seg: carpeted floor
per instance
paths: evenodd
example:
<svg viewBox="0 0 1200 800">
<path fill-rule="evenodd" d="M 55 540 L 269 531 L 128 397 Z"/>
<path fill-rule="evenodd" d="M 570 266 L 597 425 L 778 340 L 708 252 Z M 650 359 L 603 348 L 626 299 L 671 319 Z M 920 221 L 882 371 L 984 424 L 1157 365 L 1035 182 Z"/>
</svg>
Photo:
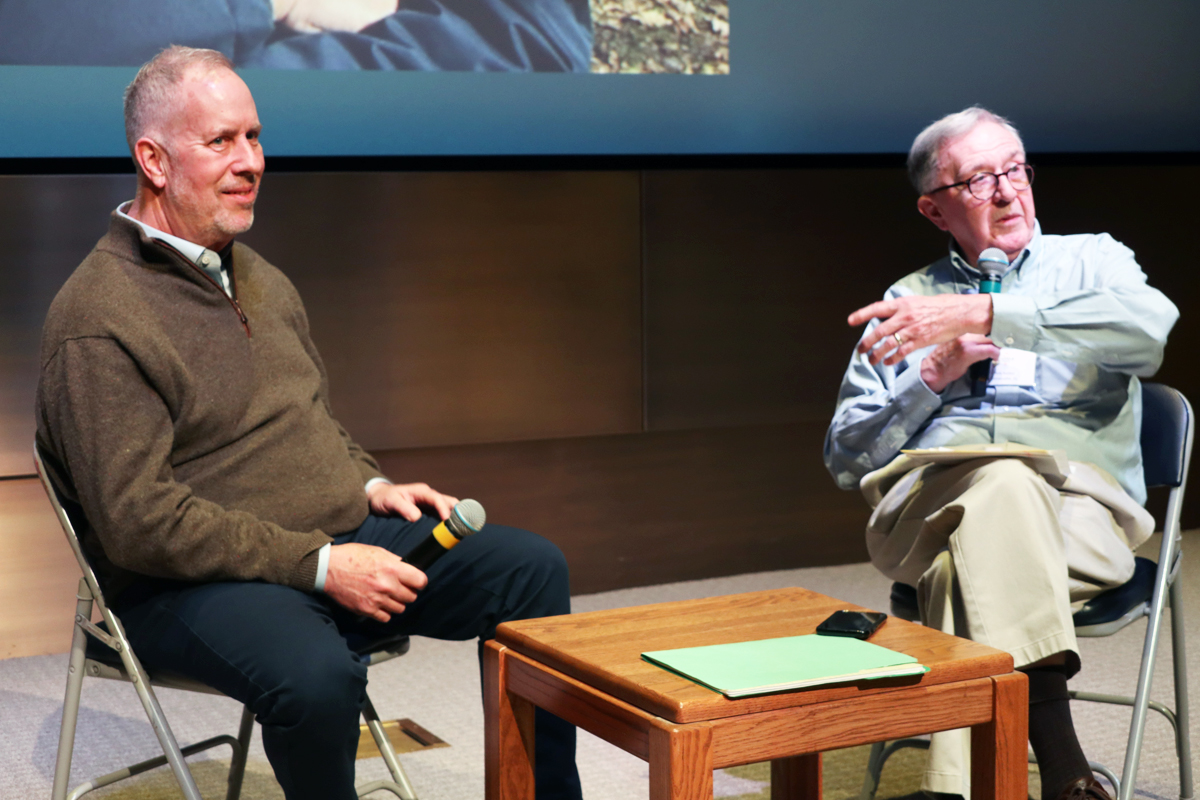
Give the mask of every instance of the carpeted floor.
<svg viewBox="0 0 1200 800">
<path fill-rule="evenodd" d="M 483 797 L 483 737 L 475 643 L 416 639 L 409 655 L 372 670 L 369 691 L 383 717 L 410 717 L 451 745 L 406 755 L 401 758 L 422 800 L 466 800 Z M 66 669 L 65 655 L 0 660 L 0 799 L 9 800 L 49 797 Z M 799 585 L 869 607 L 886 609 L 889 583 L 866 564 L 754 574 L 634 589 L 577 597 L 573 608 L 581 611 Z M 130 685 L 90 680 L 85 684 L 73 770 L 74 783 L 156 754 L 156 743 Z M 581 733 L 578 758 L 586 800 L 635 800 L 648 797 L 647 764 L 589 735 Z M 1139 622 L 1114 637 L 1081 641 L 1084 668 L 1071 687 L 1104 692 L 1132 692 L 1145 626 Z M 241 709 L 229 699 L 163 690 L 158 695 L 181 741 L 190 742 L 222 733 L 233 733 Z M 1076 703 L 1073 712 L 1088 756 L 1120 770 L 1129 717 L 1127 709 Z M 1150 718 L 1138 781 L 1138 795 L 1156 800 L 1178 797 L 1177 768 L 1168 724 L 1160 718 Z M 855 797 L 861 789 L 866 747 L 825 754 L 825 800 Z M 750 765 L 715 773 L 715 797 L 760 800 L 770 797 L 766 765 Z M 157 800 L 181 796 L 169 772 L 157 770 L 88 796 L 124 800 Z M 905 749 L 887 763 L 878 797 L 903 798 L 918 792 L 923 753 Z M 275 800 L 282 797 L 255 735 L 243 796 L 247 800 Z M 215 756 L 193 760 L 193 770 L 206 798 L 224 797 L 224 754 L 215 750 Z M 1189 638 L 1200 634 L 1200 569 L 1184 565 Z M 1172 696 L 1169 646 L 1163 641 L 1153 695 L 1164 701 Z M 378 758 L 359 761 L 360 779 L 386 778 L 383 762 Z M 1185 535 L 1185 553 L 1200 547 L 1199 531 Z M 431 675 L 437 675 L 437 692 L 429 690 Z M 1032 776 L 1031 795 L 1037 796 L 1036 775 Z M 1195 675 L 1196 659 L 1191 658 L 1188 673 Z"/>
</svg>

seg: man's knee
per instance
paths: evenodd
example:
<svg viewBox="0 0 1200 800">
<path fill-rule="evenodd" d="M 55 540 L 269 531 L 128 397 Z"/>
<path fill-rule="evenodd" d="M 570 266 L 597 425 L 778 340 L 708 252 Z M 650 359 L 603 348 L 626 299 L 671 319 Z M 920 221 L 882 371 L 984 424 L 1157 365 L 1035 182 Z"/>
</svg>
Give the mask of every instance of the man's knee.
<svg viewBox="0 0 1200 800">
<path fill-rule="evenodd" d="M 1012 591 L 1039 594 L 1043 588 L 1063 585 L 1067 572 L 1059 515 L 1061 500 L 1057 491 L 1040 474 L 1021 459 L 1005 458 L 982 465 L 971 474 L 971 488 L 943 510 L 958 518 L 947 542 L 956 575 L 955 582 L 971 584 L 973 592 L 982 596 L 1008 597 Z"/>
<path fill-rule="evenodd" d="M 523 536 L 521 550 L 525 567 L 548 583 L 561 583 L 564 590 L 568 589 L 569 577 L 569 568 L 565 557 L 559 547 L 544 537 L 525 531 L 520 531 Z"/>
<path fill-rule="evenodd" d="M 316 730 L 327 727 L 332 730 L 356 723 L 364 700 L 367 681 L 367 667 L 346 647 L 323 647 L 319 648 L 301 648 L 289 654 L 284 667 L 275 670 L 263 692 L 250 707 L 263 724 L 290 727 L 305 727 Z"/>
<path fill-rule="evenodd" d="M 545 596 L 546 612 L 552 614 L 565 614 L 570 612 L 570 590 L 569 569 L 565 556 L 558 547 L 544 538 L 538 537 L 541 544 L 539 548 L 533 565 L 540 590 Z"/>
<path fill-rule="evenodd" d="M 1002 458 L 983 463 L 966 475 L 966 485 L 957 487 L 958 496 L 946 506 L 961 515 L 974 518 L 986 528 L 1005 520 L 1042 529 L 1046 533 L 1058 534 L 1057 518 L 1061 503 L 1058 492 L 1041 475 L 1022 459 Z"/>
<path fill-rule="evenodd" d="M 1010 493 L 1014 495 L 1045 494 L 1054 491 L 1042 476 L 1023 459 L 1015 458 L 1000 458 L 983 463 L 971 472 L 971 486 L 987 486 L 990 491 L 1000 493 Z"/>
<path fill-rule="evenodd" d="M 521 529 L 507 528 L 495 532 L 504 539 L 496 555 L 507 561 L 514 596 L 510 600 L 513 619 L 526 617 L 547 616 L 569 613 L 570 598 L 569 568 L 565 556 L 555 544 L 541 536 Z"/>
</svg>

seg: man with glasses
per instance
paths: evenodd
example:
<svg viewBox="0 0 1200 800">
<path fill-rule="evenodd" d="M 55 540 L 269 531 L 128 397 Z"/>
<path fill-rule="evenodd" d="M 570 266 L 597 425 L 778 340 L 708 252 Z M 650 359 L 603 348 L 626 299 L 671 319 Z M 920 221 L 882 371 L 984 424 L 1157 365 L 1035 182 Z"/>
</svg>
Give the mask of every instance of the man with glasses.
<svg viewBox="0 0 1200 800">
<path fill-rule="evenodd" d="M 866 534 L 872 561 L 889 578 L 916 588 L 922 620 L 929 625 L 1009 651 L 1030 680 L 1030 741 L 1039 763 L 1043 800 L 1108 798 L 1089 769 L 1072 724 L 1065 683 L 1080 667 L 1071 607 L 1133 577 L 1133 549 L 1153 531 L 1153 519 L 1141 506 L 1146 497 L 1139 444 L 1141 378 L 1156 372 L 1178 311 L 1164 295 L 1149 286 L 1131 251 L 1107 235 L 1043 235 L 1035 216 L 1032 175 L 1021 139 L 1009 121 L 977 106 L 933 122 L 915 140 L 907 162 L 921 214 L 952 236 L 948 255 L 892 285 L 884 299 L 853 312 L 847 321 L 867 325 L 845 375 L 825 445 L 825 463 L 842 488 L 860 488 L 874 509 Z M 924 785 L 926 792 L 969 795 L 966 752 L 968 737 L 959 731 L 934 735 Z M 1034 448 L 1064 451 L 1069 461 L 1033 457 Z"/>
</svg>

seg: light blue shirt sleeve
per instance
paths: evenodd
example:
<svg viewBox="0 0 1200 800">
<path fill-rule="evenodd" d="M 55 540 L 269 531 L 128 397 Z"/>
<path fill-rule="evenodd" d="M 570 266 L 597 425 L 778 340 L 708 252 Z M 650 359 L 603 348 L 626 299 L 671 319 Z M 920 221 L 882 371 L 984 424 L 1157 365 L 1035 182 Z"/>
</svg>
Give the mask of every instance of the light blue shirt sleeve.
<svg viewBox="0 0 1200 800">
<path fill-rule="evenodd" d="M 862 476 L 888 463 L 942 403 L 941 397 L 930 389 L 920 377 L 920 361 L 931 349 L 927 348 L 914 354 L 895 366 L 871 365 L 866 354 L 853 354 L 839 392 L 837 412 L 825 438 L 825 462 L 840 487 L 846 489 L 856 488 Z M 902 293 L 889 290 L 884 299 L 892 299 Z M 864 337 L 879 323 L 873 320 L 864 332 Z"/>
<path fill-rule="evenodd" d="M 1002 347 L 1009 346 L 1076 363 L 1092 364 L 1110 371 L 1146 377 L 1154 374 L 1161 365 L 1167 335 L 1180 315 L 1175 305 L 1160 292 L 1149 286 L 1130 249 L 1106 234 L 1091 236 L 1060 237 L 1064 253 L 1055 248 L 1043 256 L 1047 262 L 1042 268 L 1052 273 L 1039 282 L 1037 294 L 1002 293 L 993 296 L 993 325 L 990 338 Z"/>
<path fill-rule="evenodd" d="M 385 477 L 373 477 L 365 484 L 364 491 L 369 493 L 373 486 L 381 483 L 389 485 L 393 483 Z"/>
<path fill-rule="evenodd" d="M 327 575 L 329 562 L 331 543 L 327 543 L 318 550 L 318 567 L 314 587 L 314 591 L 323 593 Z"/>
</svg>

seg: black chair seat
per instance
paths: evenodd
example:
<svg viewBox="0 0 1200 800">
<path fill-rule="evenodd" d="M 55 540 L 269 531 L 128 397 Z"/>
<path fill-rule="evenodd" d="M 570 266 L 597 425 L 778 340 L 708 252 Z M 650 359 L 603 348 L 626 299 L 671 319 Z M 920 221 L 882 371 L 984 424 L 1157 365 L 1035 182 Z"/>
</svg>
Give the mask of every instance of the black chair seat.
<svg viewBox="0 0 1200 800">
<path fill-rule="evenodd" d="M 1081 627 L 1104 624 L 1119 619 L 1138 606 L 1150 600 L 1153 590 L 1157 569 L 1156 562 L 1138 556 L 1135 560 L 1135 573 L 1131 580 L 1120 586 L 1106 591 L 1088 601 L 1082 608 L 1073 615 L 1073 620 L 1076 627 Z"/>
<path fill-rule="evenodd" d="M 395 634 L 384 638 L 372 639 L 351 635 L 347 637 L 347 643 L 352 651 L 361 657 L 365 658 L 377 653 L 385 651 L 395 655 L 402 655 L 408 652 L 410 645 L 410 638 L 406 635 Z"/>
</svg>

